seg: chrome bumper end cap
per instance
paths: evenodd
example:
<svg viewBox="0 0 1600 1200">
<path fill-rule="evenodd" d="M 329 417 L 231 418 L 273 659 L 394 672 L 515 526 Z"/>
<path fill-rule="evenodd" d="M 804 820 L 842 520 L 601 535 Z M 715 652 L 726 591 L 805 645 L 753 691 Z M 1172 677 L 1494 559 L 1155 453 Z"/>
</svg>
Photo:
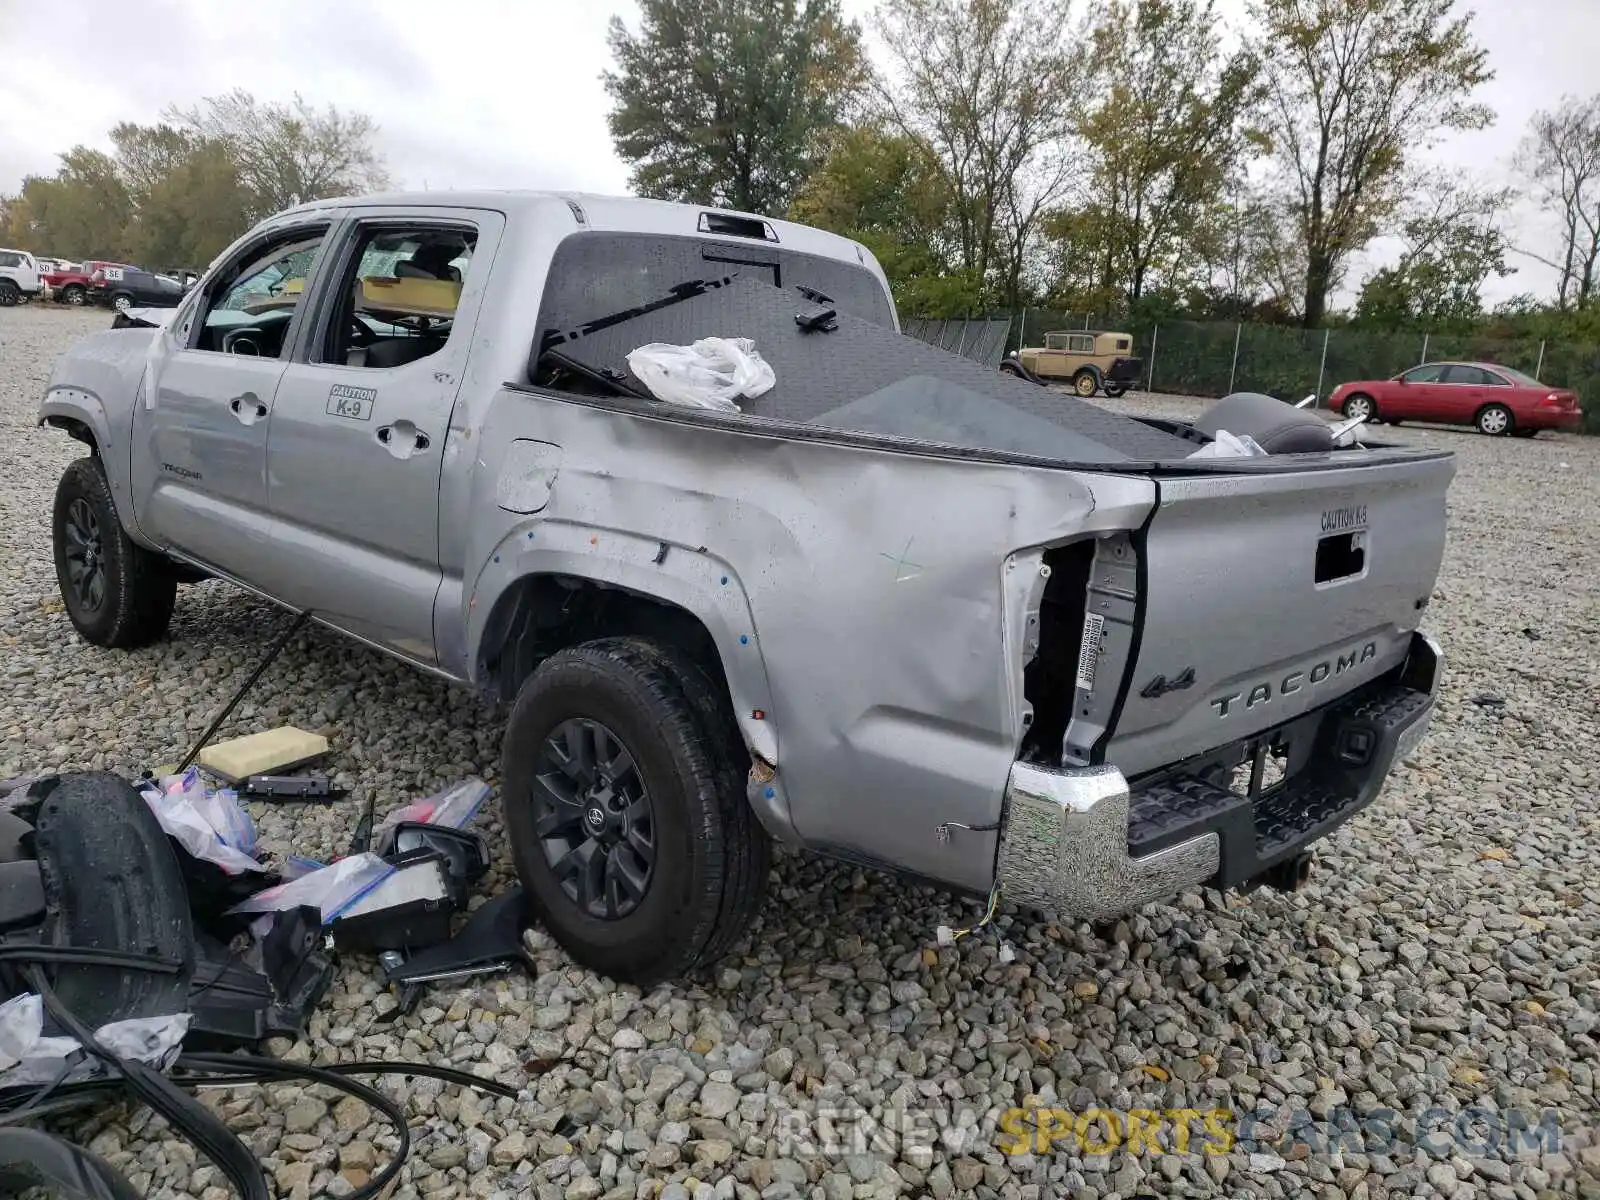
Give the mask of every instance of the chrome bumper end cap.
<svg viewBox="0 0 1600 1200">
<path fill-rule="evenodd" d="M 1076 917 L 1101 918 L 1129 913 L 1151 902 L 1165 900 L 1216 875 L 1220 864 L 1220 840 L 1212 831 L 1138 859 L 1129 856 L 1128 845 L 1130 797 L 1126 780 L 1117 768 L 1106 766 L 1056 770 L 1031 764 L 1014 763 L 1010 772 L 998 856 L 998 875 L 1002 895 L 1012 902 Z"/>
</svg>

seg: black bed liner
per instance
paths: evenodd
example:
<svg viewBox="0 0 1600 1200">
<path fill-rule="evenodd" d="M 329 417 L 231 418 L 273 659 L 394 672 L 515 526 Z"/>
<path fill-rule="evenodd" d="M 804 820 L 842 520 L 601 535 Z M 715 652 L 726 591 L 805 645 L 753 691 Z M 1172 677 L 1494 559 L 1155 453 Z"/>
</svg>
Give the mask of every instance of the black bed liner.
<svg viewBox="0 0 1600 1200">
<path fill-rule="evenodd" d="M 777 382 L 766 394 L 739 404 L 746 415 L 834 430 L 898 438 L 985 451 L 1087 463 L 1175 460 L 1194 452 L 1194 444 L 1168 432 L 1010 376 L 841 311 L 832 330 L 807 332 L 796 321 L 797 313 L 817 310 L 818 304 L 796 290 L 738 276 L 668 305 L 591 330 L 571 329 L 548 336 L 542 345 L 593 371 L 618 373 L 642 393 L 645 388 L 627 369 L 627 354 L 646 343 L 688 344 L 707 336 L 747 337 L 775 371 Z"/>
</svg>

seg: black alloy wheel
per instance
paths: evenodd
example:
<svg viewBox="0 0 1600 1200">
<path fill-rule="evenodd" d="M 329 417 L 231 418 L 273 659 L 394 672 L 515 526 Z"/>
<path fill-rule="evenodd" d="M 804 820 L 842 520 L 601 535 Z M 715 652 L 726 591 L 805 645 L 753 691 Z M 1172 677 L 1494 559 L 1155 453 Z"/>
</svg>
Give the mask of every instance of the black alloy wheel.
<svg viewBox="0 0 1600 1200">
<path fill-rule="evenodd" d="M 67 581 L 82 612 L 86 615 L 98 613 L 104 605 L 107 591 L 104 552 L 100 522 L 88 500 L 80 496 L 70 502 L 62 528 Z"/>
<path fill-rule="evenodd" d="M 534 827 L 547 862 L 568 898 L 590 917 L 615 921 L 633 913 L 648 892 L 654 873 L 657 846 L 655 808 L 631 752 L 611 729 L 597 720 L 581 717 L 568 719 L 556 727 L 540 748 L 531 800 L 534 810 Z"/>
</svg>

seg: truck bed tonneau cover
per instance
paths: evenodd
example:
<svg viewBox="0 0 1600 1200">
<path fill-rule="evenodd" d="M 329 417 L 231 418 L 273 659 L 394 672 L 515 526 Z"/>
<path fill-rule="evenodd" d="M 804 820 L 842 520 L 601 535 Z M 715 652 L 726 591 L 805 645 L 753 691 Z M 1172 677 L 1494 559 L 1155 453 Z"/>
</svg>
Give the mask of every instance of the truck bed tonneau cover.
<svg viewBox="0 0 1600 1200">
<path fill-rule="evenodd" d="M 748 337 L 776 373 L 776 385 L 762 396 L 741 402 L 742 412 L 763 418 L 985 451 L 1036 456 L 1085 463 L 1177 460 L 1193 452 L 1194 444 L 1159 429 L 995 370 L 840 311 L 832 331 L 803 331 L 795 315 L 818 305 L 796 290 L 736 275 L 731 281 L 665 306 L 590 331 L 569 324 L 547 344 L 565 357 L 596 371 L 622 372 L 642 394 L 645 388 L 627 370 L 627 354 L 652 341 L 686 345 L 708 336 Z M 605 315 L 587 314 L 596 323 Z"/>
</svg>

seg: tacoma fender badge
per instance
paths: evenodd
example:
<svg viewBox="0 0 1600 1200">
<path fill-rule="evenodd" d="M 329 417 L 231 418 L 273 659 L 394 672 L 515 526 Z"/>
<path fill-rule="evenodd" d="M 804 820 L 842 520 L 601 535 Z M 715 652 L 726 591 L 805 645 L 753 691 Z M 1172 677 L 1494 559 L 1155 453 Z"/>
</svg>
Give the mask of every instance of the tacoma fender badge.
<svg viewBox="0 0 1600 1200">
<path fill-rule="evenodd" d="M 1194 667 L 1189 666 L 1169 681 L 1165 675 L 1159 674 L 1149 681 L 1140 691 L 1141 696 L 1148 699 L 1156 699 L 1169 693 L 1187 689 L 1195 684 L 1196 678 Z"/>
</svg>

